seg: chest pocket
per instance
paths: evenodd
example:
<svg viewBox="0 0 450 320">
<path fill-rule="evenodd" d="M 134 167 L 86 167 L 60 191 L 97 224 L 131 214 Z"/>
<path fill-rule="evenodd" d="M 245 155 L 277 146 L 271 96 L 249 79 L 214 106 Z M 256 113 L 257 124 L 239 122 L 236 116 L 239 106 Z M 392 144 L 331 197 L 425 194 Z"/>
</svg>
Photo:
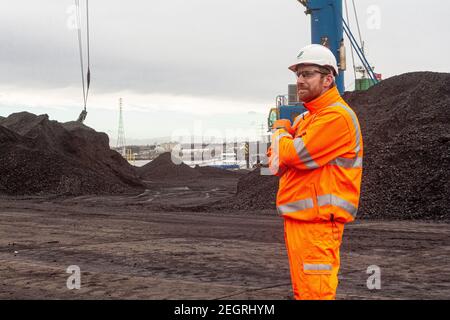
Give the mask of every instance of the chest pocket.
<svg viewBox="0 0 450 320">
<path fill-rule="evenodd" d="M 296 119 L 295 132 L 295 138 L 304 136 L 307 132 L 307 128 L 314 119 L 316 116 L 316 114 L 311 115 L 308 111 L 301 115 Z"/>
<path fill-rule="evenodd" d="M 306 135 L 306 130 L 305 130 L 301 128 L 297 129 L 297 130 L 295 134 L 295 138 L 301 137 L 305 135 Z"/>
</svg>

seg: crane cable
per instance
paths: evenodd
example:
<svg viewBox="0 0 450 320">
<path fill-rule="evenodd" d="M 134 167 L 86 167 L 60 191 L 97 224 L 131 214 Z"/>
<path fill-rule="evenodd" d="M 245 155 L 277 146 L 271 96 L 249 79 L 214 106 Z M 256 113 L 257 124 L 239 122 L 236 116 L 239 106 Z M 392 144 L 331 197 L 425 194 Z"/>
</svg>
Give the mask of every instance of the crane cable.
<svg viewBox="0 0 450 320">
<path fill-rule="evenodd" d="M 89 0 L 86 0 L 86 34 L 87 42 L 86 40 L 87 52 L 87 67 L 86 80 L 85 82 L 84 66 L 83 55 L 83 51 L 81 25 L 80 2 L 79 0 L 75 0 L 76 14 L 78 34 L 78 39 L 79 51 L 81 74 L 82 79 L 83 99 L 83 104 L 84 108 L 80 114 L 77 121 L 83 123 L 86 117 L 87 113 L 86 109 L 89 90 L 90 84 L 90 55 L 89 22 Z"/>
<path fill-rule="evenodd" d="M 352 0 L 352 1 L 354 12 L 355 17 L 358 30 L 359 37 L 360 41 L 360 47 L 362 48 L 363 54 L 364 52 L 364 43 L 362 39 L 360 26 L 359 23 L 358 15 L 356 10 L 356 6 L 354 0 Z"/>
<path fill-rule="evenodd" d="M 359 46 L 360 47 L 363 54 L 365 54 L 364 46 L 364 42 L 362 36 L 360 27 L 359 20 L 356 8 L 355 2 L 356 1 L 352 0 L 352 4 L 356 23 L 358 31 L 359 41 L 360 41 Z M 354 50 L 353 45 L 351 48 L 352 60 L 354 72 L 355 81 L 356 83 L 356 67 L 354 61 Z M 345 0 L 345 6 L 348 28 L 350 28 L 350 20 L 348 11 L 347 0 Z M 357 44 L 356 39 L 355 42 Z"/>
</svg>

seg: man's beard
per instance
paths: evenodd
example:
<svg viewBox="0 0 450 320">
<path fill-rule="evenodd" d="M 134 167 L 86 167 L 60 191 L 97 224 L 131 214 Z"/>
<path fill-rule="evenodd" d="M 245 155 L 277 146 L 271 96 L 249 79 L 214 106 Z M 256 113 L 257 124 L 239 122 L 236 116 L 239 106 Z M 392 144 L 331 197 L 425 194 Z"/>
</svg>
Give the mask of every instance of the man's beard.
<svg viewBox="0 0 450 320">
<path fill-rule="evenodd" d="M 299 87 L 297 93 L 299 100 L 303 102 L 309 102 L 304 100 L 306 99 L 309 100 L 308 98 L 310 97 L 311 93 L 307 87 Z M 303 94 L 300 93 L 302 90 Z"/>
</svg>

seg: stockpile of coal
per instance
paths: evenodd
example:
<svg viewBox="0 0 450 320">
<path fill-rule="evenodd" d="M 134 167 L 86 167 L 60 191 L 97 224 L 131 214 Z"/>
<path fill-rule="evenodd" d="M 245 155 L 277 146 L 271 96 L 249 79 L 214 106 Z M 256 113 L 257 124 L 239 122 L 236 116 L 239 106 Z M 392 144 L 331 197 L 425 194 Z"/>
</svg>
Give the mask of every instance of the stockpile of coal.
<svg viewBox="0 0 450 320">
<path fill-rule="evenodd" d="M 247 173 L 247 171 L 233 171 L 217 167 L 207 166 L 199 166 L 197 165 L 194 169 L 198 172 L 203 176 L 213 178 L 221 178 L 238 177 L 242 175 L 243 174 Z"/>
<path fill-rule="evenodd" d="M 450 73 L 415 72 L 389 78 L 366 92 L 347 93 L 345 98 L 358 115 L 363 135 L 365 152 L 360 210 L 358 214 L 362 217 L 413 219 L 450 219 L 450 185 Z"/>
<path fill-rule="evenodd" d="M 195 179 L 201 177 L 201 173 L 196 170 L 185 164 L 178 158 L 174 156 L 169 152 L 167 152 L 162 154 L 155 159 L 143 166 L 136 169 L 140 177 L 145 180 L 151 181 L 184 180 Z"/>
<path fill-rule="evenodd" d="M 141 191 L 144 187 L 132 168 L 117 152 L 110 150 L 108 136 L 76 122 L 62 123 L 49 120 L 47 115 L 36 115 L 22 111 L 0 120 L 0 147 L 2 151 L 0 155 L 0 193 L 12 195 L 29 195 L 62 194 L 66 195 L 105 194 Z"/>
<path fill-rule="evenodd" d="M 278 189 L 278 177 L 270 175 L 261 175 L 260 168 L 257 168 L 252 171 L 240 177 L 238 181 L 236 193 L 234 197 L 219 202 L 214 205 L 214 209 L 243 210 L 254 210 L 275 209 L 276 194 Z"/>
<path fill-rule="evenodd" d="M 344 98 L 356 112 L 360 122 L 364 144 L 364 162 L 361 198 L 358 217 L 392 219 L 419 219 L 450 220 L 450 188 L 450 73 L 415 72 L 393 77 L 386 80 L 364 92 L 345 93 Z M 256 170 L 239 181 L 238 191 L 232 199 L 220 203 L 217 207 L 224 208 L 255 209 L 275 209 L 274 199 L 277 188 L 277 178 L 262 176 Z"/>
</svg>

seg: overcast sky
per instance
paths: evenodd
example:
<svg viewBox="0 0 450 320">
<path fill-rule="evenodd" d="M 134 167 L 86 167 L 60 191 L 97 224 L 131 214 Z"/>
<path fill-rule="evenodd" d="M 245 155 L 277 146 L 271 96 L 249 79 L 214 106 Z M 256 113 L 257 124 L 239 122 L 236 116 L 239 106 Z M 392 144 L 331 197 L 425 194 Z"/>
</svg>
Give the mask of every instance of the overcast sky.
<svg viewBox="0 0 450 320">
<path fill-rule="evenodd" d="M 173 135 L 176 128 L 191 132 L 230 135 L 239 131 L 259 132 L 276 95 L 287 93 L 287 84 L 296 82 L 288 67 L 301 47 L 310 43 L 310 18 L 304 14 L 304 8 L 295 0 L 245 0 L 237 1 L 215 0 L 135 0 L 129 1 L 107 0 L 90 0 L 91 53 L 91 87 L 86 124 L 98 130 L 107 132 L 112 139 L 116 139 L 118 123 L 118 98 L 123 97 L 125 128 L 127 141 Z M 69 0 L 0 0 L 0 116 L 24 110 L 39 114 L 46 113 L 54 120 L 67 121 L 76 119 L 82 107 L 82 96 L 77 34 L 73 27 L 74 18 L 73 1 Z M 450 2 L 441 0 L 384 0 L 380 1 L 356 0 L 362 36 L 365 41 L 369 60 L 385 78 L 406 72 L 427 70 L 450 73 L 448 32 L 450 28 Z M 346 87 L 352 90 L 354 83 L 353 72 L 346 72 Z M 350 48 L 347 44 L 347 62 L 351 70 Z M 356 25 L 351 14 L 352 29 L 356 33 Z"/>
</svg>

